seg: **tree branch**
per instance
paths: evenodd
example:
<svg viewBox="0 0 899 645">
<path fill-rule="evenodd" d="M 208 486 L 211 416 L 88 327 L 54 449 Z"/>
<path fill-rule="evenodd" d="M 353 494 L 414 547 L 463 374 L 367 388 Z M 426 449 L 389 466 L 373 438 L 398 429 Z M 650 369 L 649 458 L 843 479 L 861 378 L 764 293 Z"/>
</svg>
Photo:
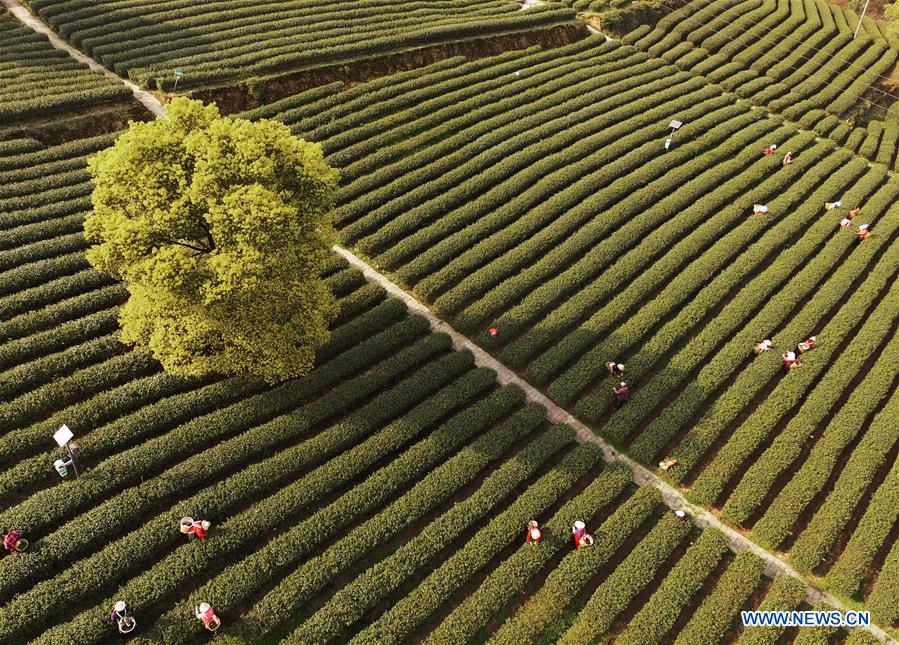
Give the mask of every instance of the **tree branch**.
<svg viewBox="0 0 899 645">
<path fill-rule="evenodd" d="M 208 226 L 204 220 L 201 217 L 198 221 L 199 225 L 203 230 L 209 243 L 209 247 L 208 251 L 210 252 L 215 249 L 215 244 Z"/>
</svg>

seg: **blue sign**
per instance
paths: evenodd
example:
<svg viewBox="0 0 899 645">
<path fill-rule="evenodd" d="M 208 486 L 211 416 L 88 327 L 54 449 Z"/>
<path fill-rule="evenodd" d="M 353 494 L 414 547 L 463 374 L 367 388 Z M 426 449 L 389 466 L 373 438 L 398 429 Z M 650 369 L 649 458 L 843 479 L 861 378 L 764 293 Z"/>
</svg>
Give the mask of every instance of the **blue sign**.
<svg viewBox="0 0 899 645">
<path fill-rule="evenodd" d="M 180 78 L 184 76 L 183 70 L 179 68 L 175 70 L 175 76 L 176 78 Z"/>
</svg>

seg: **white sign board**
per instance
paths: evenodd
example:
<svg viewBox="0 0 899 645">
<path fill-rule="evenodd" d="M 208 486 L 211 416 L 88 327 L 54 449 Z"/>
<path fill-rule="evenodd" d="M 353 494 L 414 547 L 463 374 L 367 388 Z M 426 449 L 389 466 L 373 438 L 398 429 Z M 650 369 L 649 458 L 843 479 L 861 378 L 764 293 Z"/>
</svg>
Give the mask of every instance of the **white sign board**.
<svg viewBox="0 0 899 645">
<path fill-rule="evenodd" d="M 681 121 L 676 120 L 672 120 L 669 124 L 668 128 L 669 127 L 674 129 L 678 129 L 683 125 Z"/>
<path fill-rule="evenodd" d="M 68 442 L 73 438 L 73 434 L 67 425 L 62 425 L 57 432 L 53 435 L 54 439 L 60 447 L 65 447 Z"/>
</svg>

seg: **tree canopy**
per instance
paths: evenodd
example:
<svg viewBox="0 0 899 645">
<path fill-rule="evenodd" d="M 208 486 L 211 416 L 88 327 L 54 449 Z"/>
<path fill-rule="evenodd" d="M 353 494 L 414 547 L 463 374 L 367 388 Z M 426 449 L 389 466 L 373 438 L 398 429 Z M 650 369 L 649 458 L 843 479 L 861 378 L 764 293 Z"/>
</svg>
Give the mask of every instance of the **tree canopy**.
<svg viewBox="0 0 899 645">
<path fill-rule="evenodd" d="M 114 144 L 88 162 L 94 185 L 92 208 L 84 223 L 86 237 L 97 244 L 88 249 L 87 258 L 95 268 L 125 282 L 130 296 L 119 315 L 123 342 L 149 349 L 168 372 L 187 375 L 252 373 L 272 382 L 305 374 L 314 366 L 315 350 L 329 339 L 328 325 L 337 313 L 336 300 L 320 277 L 334 236 L 331 222 L 339 172 L 327 166 L 320 146 L 297 138 L 280 122 L 222 118 L 216 106 L 178 97 L 169 104 L 166 119 L 133 124 Z"/>
</svg>

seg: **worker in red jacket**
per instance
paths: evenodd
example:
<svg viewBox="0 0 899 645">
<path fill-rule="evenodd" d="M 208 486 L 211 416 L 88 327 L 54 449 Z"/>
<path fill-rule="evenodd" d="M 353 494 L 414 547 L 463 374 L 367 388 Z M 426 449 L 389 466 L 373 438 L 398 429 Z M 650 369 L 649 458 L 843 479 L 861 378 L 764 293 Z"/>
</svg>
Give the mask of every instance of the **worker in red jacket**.
<svg viewBox="0 0 899 645">
<path fill-rule="evenodd" d="M 204 520 L 194 520 L 189 517 L 185 517 L 180 520 L 180 528 L 181 532 L 187 535 L 189 540 L 197 538 L 204 539 L 206 536 L 211 527 L 211 522 Z"/>
<path fill-rule="evenodd" d="M 197 619 L 201 621 L 205 629 L 209 631 L 214 632 L 218 629 L 221 623 L 213 608 L 210 604 L 203 602 L 198 605 L 195 610 L 195 615 Z"/>
<path fill-rule="evenodd" d="M 528 524 L 526 536 L 526 542 L 530 544 L 535 544 L 539 543 L 542 537 L 542 534 L 539 528 L 539 523 L 535 520 L 530 520 Z"/>
<path fill-rule="evenodd" d="M 3 548 L 11 553 L 16 553 L 24 550 L 27 546 L 27 541 L 23 540 L 20 532 L 14 529 L 8 531 L 4 528 L 0 530 L 0 534 L 2 534 L 3 542 Z"/>
<path fill-rule="evenodd" d="M 785 367 L 788 371 L 799 367 L 800 363 L 793 351 L 788 351 L 782 355 L 785 363 Z"/>
</svg>

